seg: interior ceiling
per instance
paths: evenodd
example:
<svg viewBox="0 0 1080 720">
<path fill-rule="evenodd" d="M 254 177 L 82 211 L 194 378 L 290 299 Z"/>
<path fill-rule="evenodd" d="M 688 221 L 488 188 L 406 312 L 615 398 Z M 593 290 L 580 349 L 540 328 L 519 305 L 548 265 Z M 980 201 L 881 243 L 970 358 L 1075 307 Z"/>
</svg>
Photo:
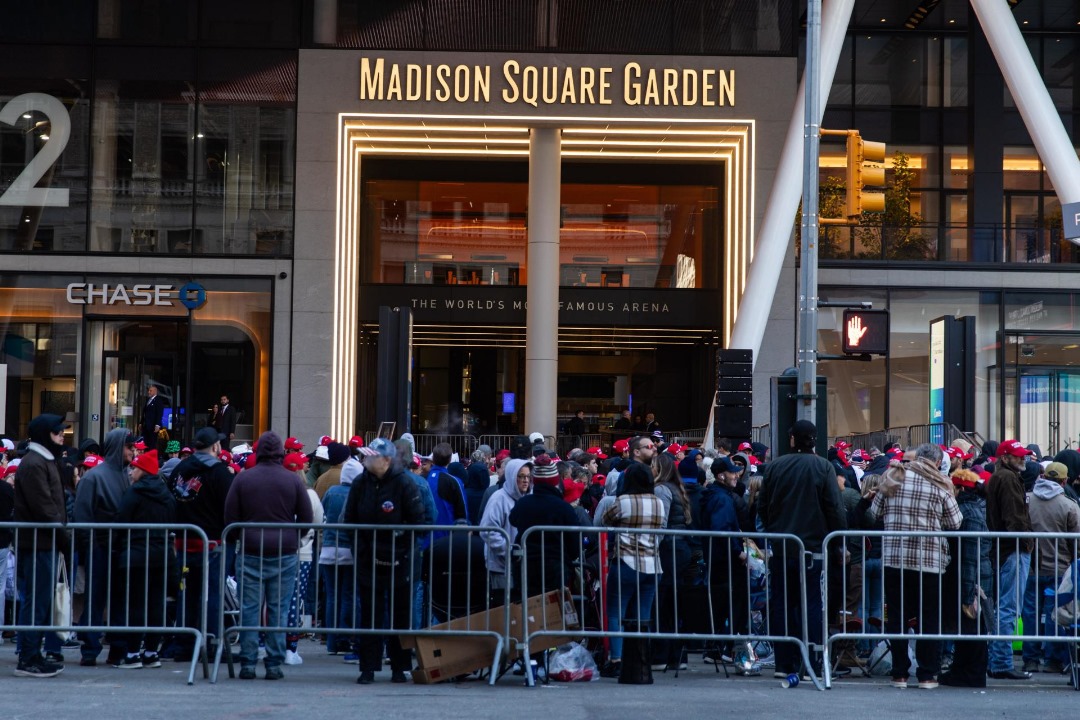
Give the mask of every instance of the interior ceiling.
<svg viewBox="0 0 1080 720">
<path fill-rule="evenodd" d="M 677 329 L 609 327 L 577 327 L 561 326 L 559 330 L 559 347 L 560 351 L 651 350 L 661 346 L 720 347 L 720 333 L 714 329 L 697 328 Z M 508 325 L 474 325 L 414 324 L 413 329 L 413 347 L 447 347 L 524 348 L 526 344 L 526 326 Z M 365 335 L 374 341 L 378 334 L 378 324 L 364 324 Z"/>
<path fill-rule="evenodd" d="M 958 30 L 968 28 L 970 0 L 857 0 L 853 12 L 851 25 L 860 29 L 879 28 L 883 30 L 912 29 Z M 1059 30 L 1076 32 L 1080 19 L 1080 4 L 1075 0 L 1006 0 L 1013 9 L 1015 17 L 1025 30 Z M 805 25 L 805 7 L 800 21 Z"/>
</svg>

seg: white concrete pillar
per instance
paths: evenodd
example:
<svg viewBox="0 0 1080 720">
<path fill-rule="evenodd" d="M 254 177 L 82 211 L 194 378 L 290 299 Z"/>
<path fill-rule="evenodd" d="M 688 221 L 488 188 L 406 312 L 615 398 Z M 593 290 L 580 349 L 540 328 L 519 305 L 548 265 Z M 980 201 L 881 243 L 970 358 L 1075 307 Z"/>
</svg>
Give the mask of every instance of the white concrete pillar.
<svg viewBox="0 0 1080 720">
<path fill-rule="evenodd" d="M 529 164 L 527 290 L 525 370 L 525 434 L 539 432 L 547 437 L 556 435 L 558 364 L 558 299 L 560 270 L 559 247 L 561 174 L 561 131 L 557 128 L 544 127 L 531 129 Z"/>
</svg>

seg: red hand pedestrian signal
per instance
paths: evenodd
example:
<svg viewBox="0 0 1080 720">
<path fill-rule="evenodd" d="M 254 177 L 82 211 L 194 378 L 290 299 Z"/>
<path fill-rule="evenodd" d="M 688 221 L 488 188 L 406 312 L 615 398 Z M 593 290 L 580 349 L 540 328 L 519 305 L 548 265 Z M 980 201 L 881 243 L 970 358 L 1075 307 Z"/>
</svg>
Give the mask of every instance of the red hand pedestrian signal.
<svg viewBox="0 0 1080 720">
<path fill-rule="evenodd" d="M 884 310 L 851 310 L 844 311 L 841 341 L 843 352 L 848 354 L 867 355 L 888 355 L 889 339 L 889 313 Z"/>
<path fill-rule="evenodd" d="M 862 318 L 857 315 L 848 319 L 846 330 L 847 334 L 847 343 L 849 347 L 857 348 L 863 336 L 869 331 L 869 327 L 862 327 Z"/>
</svg>

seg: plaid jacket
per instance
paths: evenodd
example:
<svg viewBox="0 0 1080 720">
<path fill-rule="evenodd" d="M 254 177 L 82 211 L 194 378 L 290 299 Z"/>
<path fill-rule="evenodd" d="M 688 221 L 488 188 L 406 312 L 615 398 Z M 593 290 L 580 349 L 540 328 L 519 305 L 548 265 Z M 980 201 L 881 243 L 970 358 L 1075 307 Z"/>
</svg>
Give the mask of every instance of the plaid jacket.
<svg viewBox="0 0 1080 720">
<path fill-rule="evenodd" d="M 655 495 L 651 494 L 620 495 L 614 504 L 604 513 L 603 522 L 604 526 L 654 529 L 665 528 L 667 519 L 662 501 Z M 636 572 L 648 574 L 658 574 L 662 572 L 658 558 L 659 536 L 645 533 L 618 533 L 613 560 L 621 560 Z"/>
<path fill-rule="evenodd" d="M 952 494 L 909 469 L 905 473 L 904 481 L 891 498 L 879 492 L 875 497 L 871 509 L 876 517 L 883 518 L 885 531 L 928 531 L 955 530 L 960 527 L 963 517 Z M 926 572 L 943 573 L 948 563 L 944 551 L 947 540 L 943 537 L 899 537 L 886 535 L 882 548 L 882 558 L 884 566 Z"/>
</svg>

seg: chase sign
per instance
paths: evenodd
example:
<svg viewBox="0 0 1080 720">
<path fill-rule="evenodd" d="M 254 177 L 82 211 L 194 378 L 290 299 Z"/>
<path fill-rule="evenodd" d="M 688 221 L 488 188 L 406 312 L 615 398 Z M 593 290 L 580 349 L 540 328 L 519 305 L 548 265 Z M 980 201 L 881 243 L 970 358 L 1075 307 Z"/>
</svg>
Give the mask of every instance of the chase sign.
<svg viewBox="0 0 1080 720">
<path fill-rule="evenodd" d="M 142 284 L 126 285 L 122 283 L 113 284 L 77 283 L 68 284 L 66 290 L 66 299 L 70 304 L 85 305 L 171 306 L 178 304 L 190 310 L 196 310 L 206 302 L 206 291 L 202 285 L 192 281 L 181 286 L 158 284 Z"/>
</svg>

